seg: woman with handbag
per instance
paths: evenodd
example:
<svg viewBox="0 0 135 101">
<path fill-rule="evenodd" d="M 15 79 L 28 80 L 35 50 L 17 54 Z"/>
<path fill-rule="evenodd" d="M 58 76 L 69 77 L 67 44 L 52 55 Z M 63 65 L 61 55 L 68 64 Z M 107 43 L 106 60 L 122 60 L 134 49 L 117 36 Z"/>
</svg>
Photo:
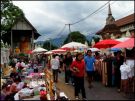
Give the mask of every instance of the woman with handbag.
<svg viewBox="0 0 135 101">
<path fill-rule="evenodd" d="M 75 97 L 77 101 L 79 98 L 79 93 L 81 89 L 81 91 L 83 100 L 86 100 L 86 95 L 84 86 L 84 82 L 85 68 L 85 62 L 84 62 L 82 53 L 78 53 L 76 56 L 76 60 L 72 62 L 71 66 L 70 67 L 71 72 L 72 71 L 74 75 L 74 79 L 75 85 L 74 84 L 75 90 Z"/>
</svg>

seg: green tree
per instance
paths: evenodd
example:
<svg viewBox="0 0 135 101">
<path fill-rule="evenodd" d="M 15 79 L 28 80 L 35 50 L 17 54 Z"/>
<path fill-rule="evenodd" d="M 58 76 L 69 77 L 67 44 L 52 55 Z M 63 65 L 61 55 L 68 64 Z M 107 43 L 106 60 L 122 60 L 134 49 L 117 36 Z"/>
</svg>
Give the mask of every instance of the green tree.
<svg viewBox="0 0 135 101">
<path fill-rule="evenodd" d="M 64 44 L 65 44 L 72 41 L 79 42 L 83 43 L 84 44 L 86 40 L 86 37 L 78 31 L 73 32 L 69 33 L 68 37 L 65 39 Z"/>
<path fill-rule="evenodd" d="M 99 37 L 95 37 L 95 35 L 93 38 L 95 42 L 95 43 L 99 42 L 100 38 Z"/>
<path fill-rule="evenodd" d="M 43 47 L 44 48 L 48 50 L 50 50 L 51 47 L 51 50 L 55 49 L 59 48 L 58 47 L 52 44 L 51 45 L 49 41 L 45 41 L 47 42 L 44 42 Z"/>
<path fill-rule="evenodd" d="M 24 16 L 24 14 L 22 10 L 18 7 L 13 4 L 11 0 L 1 0 L 1 35 L 6 34 L 4 33 L 8 33 L 7 32 L 12 26 L 16 20 L 16 19 Z"/>
</svg>

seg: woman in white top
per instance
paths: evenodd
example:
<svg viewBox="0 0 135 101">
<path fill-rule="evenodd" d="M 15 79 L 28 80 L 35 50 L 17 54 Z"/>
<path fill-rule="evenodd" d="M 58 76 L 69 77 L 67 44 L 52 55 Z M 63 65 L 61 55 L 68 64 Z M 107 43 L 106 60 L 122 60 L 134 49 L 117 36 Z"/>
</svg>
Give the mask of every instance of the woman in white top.
<svg viewBox="0 0 135 101">
<path fill-rule="evenodd" d="M 53 78 L 54 82 L 58 82 L 58 71 L 60 66 L 59 57 L 55 55 L 53 55 L 53 58 L 51 60 L 51 68 L 53 72 Z"/>
<path fill-rule="evenodd" d="M 128 89 L 128 73 L 130 72 L 130 68 L 124 61 L 123 65 L 120 66 L 121 76 L 121 90 L 123 90 L 125 94 L 127 93 Z"/>
</svg>

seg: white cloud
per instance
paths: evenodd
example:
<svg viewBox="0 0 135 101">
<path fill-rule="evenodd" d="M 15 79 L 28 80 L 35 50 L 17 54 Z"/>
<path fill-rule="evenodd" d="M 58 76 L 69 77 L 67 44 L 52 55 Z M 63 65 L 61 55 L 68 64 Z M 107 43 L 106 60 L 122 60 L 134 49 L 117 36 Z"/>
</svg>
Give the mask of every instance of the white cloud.
<svg viewBox="0 0 135 101">
<path fill-rule="evenodd" d="M 13 1 L 13 3 L 21 8 L 24 12 L 26 17 L 40 33 L 41 34 L 49 34 L 50 37 L 57 37 L 57 33 L 61 30 L 66 23 L 73 23 L 87 16 L 96 10 L 107 2 L 109 1 Z M 92 33 L 93 33 L 104 27 L 106 19 L 106 18 L 108 15 L 108 6 L 106 5 L 103 9 L 85 20 L 79 23 L 72 26 L 71 25 L 71 29 L 72 31 L 77 30 L 85 34 Z M 111 5 L 112 13 L 114 17 L 116 20 L 133 13 L 134 9 L 134 1 L 111 1 Z M 68 25 L 63 33 L 63 34 L 68 33 Z"/>
</svg>

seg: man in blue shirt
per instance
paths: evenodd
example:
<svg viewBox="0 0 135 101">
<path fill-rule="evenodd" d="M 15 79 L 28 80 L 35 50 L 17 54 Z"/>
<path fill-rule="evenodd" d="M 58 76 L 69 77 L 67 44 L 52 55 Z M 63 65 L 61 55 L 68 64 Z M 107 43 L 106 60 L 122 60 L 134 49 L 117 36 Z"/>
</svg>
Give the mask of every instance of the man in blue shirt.
<svg viewBox="0 0 135 101">
<path fill-rule="evenodd" d="M 94 69 L 95 57 L 92 56 L 92 51 L 90 50 L 87 51 L 87 56 L 85 56 L 84 60 L 85 62 L 87 75 L 88 78 L 89 88 L 93 87 L 92 86 L 91 84 L 94 73 Z"/>
</svg>

